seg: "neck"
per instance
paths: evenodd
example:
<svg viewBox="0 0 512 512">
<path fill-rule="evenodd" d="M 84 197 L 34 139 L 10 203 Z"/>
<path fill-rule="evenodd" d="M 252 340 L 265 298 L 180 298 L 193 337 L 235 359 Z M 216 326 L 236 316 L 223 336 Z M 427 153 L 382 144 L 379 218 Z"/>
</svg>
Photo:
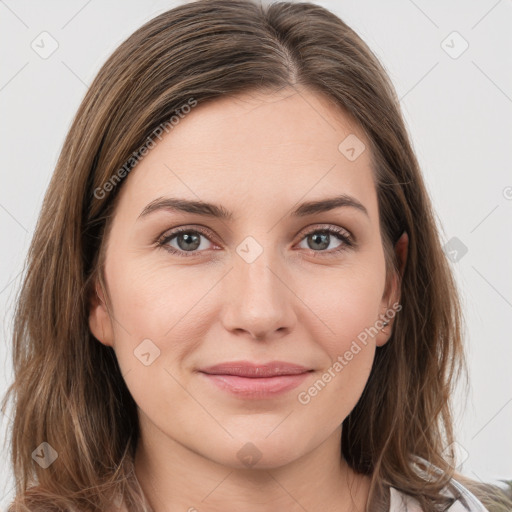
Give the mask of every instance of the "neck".
<svg viewBox="0 0 512 512">
<path fill-rule="evenodd" d="M 230 509 L 246 512 L 273 512 L 280 509 L 295 512 L 318 510 L 326 512 L 361 512 L 365 510 L 369 490 L 370 478 L 354 472 L 341 456 L 341 427 L 333 432 L 328 438 L 310 452 L 287 464 L 266 469 L 230 467 L 207 458 L 174 441 L 153 426 L 146 425 L 141 431 L 134 462 L 136 476 L 154 512 L 168 512 L 172 510 L 181 510 L 191 512 L 224 512 L 228 503 Z"/>
</svg>

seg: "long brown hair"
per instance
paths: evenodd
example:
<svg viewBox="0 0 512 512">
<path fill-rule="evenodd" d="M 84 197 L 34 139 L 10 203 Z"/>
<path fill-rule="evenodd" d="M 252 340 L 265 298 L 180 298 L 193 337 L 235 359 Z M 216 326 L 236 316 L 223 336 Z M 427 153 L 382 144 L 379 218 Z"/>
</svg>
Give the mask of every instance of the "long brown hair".
<svg viewBox="0 0 512 512">
<path fill-rule="evenodd" d="M 4 398 L 3 407 L 13 396 L 12 461 L 16 482 L 16 498 L 9 511 L 63 510 L 106 511 L 118 495 L 122 496 L 131 510 L 150 510 L 132 469 L 139 431 L 136 405 L 123 380 L 113 349 L 98 342 L 88 328 L 89 297 L 96 279 L 103 283 L 104 250 L 120 187 L 142 154 L 141 149 L 185 110 L 183 106 L 250 91 L 274 91 L 286 87 L 305 88 L 322 95 L 354 117 L 370 141 L 388 276 L 399 270 L 392 246 L 405 230 L 409 237 L 409 250 L 401 282 L 401 310 L 394 323 L 391 340 L 377 351 L 373 368 L 361 398 L 343 424 L 341 445 L 343 455 L 354 470 L 372 476 L 368 510 L 388 510 L 389 498 L 385 490 L 390 485 L 417 498 L 425 511 L 443 510 L 450 501 L 440 493 L 454 475 L 477 492 L 477 487 L 454 470 L 454 462 L 445 452 L 454 440 L 450 399 L 455 381 L 466 369 L 463 350 L 462 315 L 456 285 L 441 246 L 435 216 L 400 111 L 396 94 L 381 64 L 354 31 L 328 10 L 310 3 L 280 2 L 266 6 L 247 0 L 200 0 L 171 9 L 146 23 L 117 48 L 102 67 L 83 99 L 68 133 L 48 189 L 27 258 L 23 284 L 17 298 L 13 334 L 13 360 L 15 379 Z M 422 457 L 443 471 L 436 478 L 424 479 L 410 462 L 414 456 Z M 45 469 L 36 460 L 37 450 L 44 456 L 59 456 Z"/>
</svg>

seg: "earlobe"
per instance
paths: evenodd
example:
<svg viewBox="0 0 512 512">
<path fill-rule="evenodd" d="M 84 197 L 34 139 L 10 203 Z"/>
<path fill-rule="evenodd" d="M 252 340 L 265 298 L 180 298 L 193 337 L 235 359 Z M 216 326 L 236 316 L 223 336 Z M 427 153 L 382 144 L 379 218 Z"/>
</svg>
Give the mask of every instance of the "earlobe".
<svg viewBox="0 0 512 512">
<path fill-rule="evenodd" d="M 112 324 L 108 312 L 102 289 L 98 282 L 96 282 L 93 290 L 91 293 L 89 303 L 89 327 L 91 332 L 98 341 L 107 346 L 113 346 L 113 335 Z"/>
</svg>

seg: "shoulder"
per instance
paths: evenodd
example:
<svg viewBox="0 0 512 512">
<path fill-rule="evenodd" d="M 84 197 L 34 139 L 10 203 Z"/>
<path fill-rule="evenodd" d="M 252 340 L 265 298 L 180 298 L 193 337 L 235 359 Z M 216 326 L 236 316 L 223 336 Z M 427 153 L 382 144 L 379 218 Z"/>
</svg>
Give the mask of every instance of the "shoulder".
<svg viewBox="0 0 512 512">
<path fill-rule="evenodd" d="M 467 506 L 461 509 L 462 503 L 459 507 L 461 512 L 488 512 L 488 511 L 477 497 L 458 481 L 452 478 L 451 482 L 453 486 L 459 493 L 467 504 Z M 461 503 L 460 499 L 454 504 Z M 460 510 L 456 508 L 454 512 Z"/>
<path fill-rule="evenodd" d="M 451 479 L 450 484 L 442 490 L 444 495 L 452 497 L 460 496 L 447 510 L 447 512 L 489 512 L 477 498 L 465 487 L 455 479 Z M 417 500 L 393 487 L 390 487 L 390 505 L 389 512 L 423 512 Z"/>
</svg>

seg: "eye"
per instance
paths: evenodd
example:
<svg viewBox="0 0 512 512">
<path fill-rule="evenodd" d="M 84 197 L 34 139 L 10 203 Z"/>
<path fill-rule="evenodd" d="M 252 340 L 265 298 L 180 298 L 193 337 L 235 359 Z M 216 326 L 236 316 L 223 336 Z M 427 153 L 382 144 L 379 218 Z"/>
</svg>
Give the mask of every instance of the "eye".
<svg viewBox="0 0 512 512">
<path fill-rule="evenodd" d="M 352 236 L 344 229 L 336 226 L 328 226 L 326 227 L 318 228 L 309 231 L 303 234 L 303 239 L 306 243 L 308 249 L 313 252 L 314 257 L 326 255 L 327 256 L 335 255 L 342 251 L 355 246 Z M 333 235 L 340 243 L 330 250 L 326 251 L 333 240 Z"/>
<path fill-rule="evenodd" d="M 184 227 L 182 228 L 177 228 L 174 230 L 165 234 L 161 239 L 157 241 L 157 245 L 162 247 L 170 253 L 185 257 L 192 256 L 201 251 L 197 251 L 201 246 L 204 250 L 204 245 L 201 241 L 201 237 L 206 238 L 208 241 L 207 231 L 200 228 L 191 229 Z M 175 239 L 178 248 L 168 244 Z"/>
<path fill-rule="evenodd" d="M 355 242 L 350 234 L 342 228 L 329 225 L 314 229 L 302 234 L 301 242 L 303 240 L 307 243 L 309 251 L 312 252 L 315 257 L 321 255 L 332 255 L 348 249 L 355 246 Z M 192 256 L 207 249 L 201 241 L 202 237 L 209 241 L 211 235 L 208 231 L 198 227 L 193 229 L 185 227 L 180 227 L 164 234 L 156 241 L 156 245 L 163 248 L 172 254 L 185 257 Z M 340 243 L 330 250 L 326 251 L 332 241 L 333 235 Z M 170 245 L 173 241 L 177 246 Z"/>
</svg>

